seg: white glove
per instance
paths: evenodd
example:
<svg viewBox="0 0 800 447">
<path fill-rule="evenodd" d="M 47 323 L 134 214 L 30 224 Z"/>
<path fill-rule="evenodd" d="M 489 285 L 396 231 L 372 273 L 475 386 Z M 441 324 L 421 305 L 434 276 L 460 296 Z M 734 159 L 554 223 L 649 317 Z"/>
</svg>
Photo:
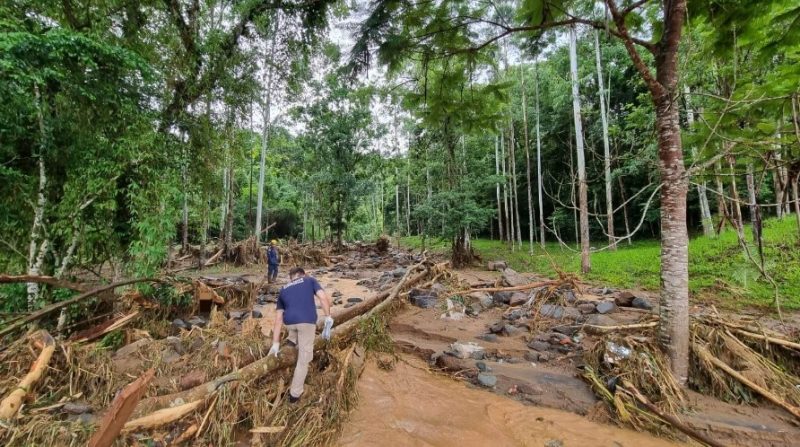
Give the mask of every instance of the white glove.
<svg viewBox="0 0 800 447">
<path fill-rule="evenodd" d="M 324 327 L 324 328 L 321 335 L 322 339 L 326 340 L 326 341 L 330 340 L 332 328 L 334 324 L 334 320 L 331 316 L 327 316 L 325 320 Z"/>
<path fill-rule="evenodd" d="M 273 343 L 268 353 L 268 357 L 271 356 L 275 356 L 277 359 L 279 351 L 280 347 L 280 343 L 278 342 L 273 342 Z"/>
</svg>

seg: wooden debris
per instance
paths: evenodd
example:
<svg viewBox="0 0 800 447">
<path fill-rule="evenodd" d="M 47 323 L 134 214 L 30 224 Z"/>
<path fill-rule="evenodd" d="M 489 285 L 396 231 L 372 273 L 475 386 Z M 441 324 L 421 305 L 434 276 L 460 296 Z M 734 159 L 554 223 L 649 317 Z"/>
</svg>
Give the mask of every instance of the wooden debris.
<svg viewBox="0 0 800 447">
<path fill-rule="evenodd" d="M 194 295 L 196 301 L 211 301 L 216 304 L 221 305 L 225 304 L 225 299 L 219 295 L 216 291 L 203 282 L 201 281 L 194 281 Z"/>
<path fill-rule="evenodd" d="M 125 387 L 116 397 L 113 401 L 110 408 L 99 425 L 99 427 L 87 444 L 90 447 L 110 447 L 133 412 L 139 401 L 146 390 L 147 386 L 153 378 L 155 374 L 155 369 L 150 369 L 137 379 Z"/>
<path fill-rule="evenodd" d="M 658 326 L 658 321 L 654 321 L 652 322 L 640 323 L 625 325 L 610 326 L 584 325 L 581 327 L 588 332 L 597 334 L 601 334 L 618 331 L 622 331 L 642 329 L 650 328 Z"/>
<path fill-rule="evenodd" d="M 466 290 L 456 291 L 446 295 L 449 297 L 477 292 L 484 292 L 488 293 L 521 291 L 530 290 L 535 288 L 556 286 L 562 283 L 559 281 L 551 280 L 549 281 L 543 281 L 510 287 L 499 287 L 477 288 L 471 288 Z"/>
<path fill-rule="evenodd" d="M 145 430 L 171 423 L 179 420 L 196 410 L 205 403 L 203 398 L 195 401 L 174 407 L 162 409 L 130 421 L 124 424 L 123 431 Z"/>
<path fill-rule="evenodd" d="M 43 330 L 37 334 L 34 344 L 41 348 L 41 352 L 32 365 L 30 371 L 9 394 L 9 395 L 0 402 L 0 420 L 8 420 L 12 419 L 20 408 L 25 397 L 35 384 L 40 381 L 44 374 L 56 347 L 55 342 L 51 335 L 47 332 Z"/>
<path fill-rule="evenodd" d="M 0 275 L 0 283 L 30 283 L 30 282 L 49 285 L 60 288 L 64 288 L 76 291 L 83 292 L 87 291 L 89 287 L 83 284 L 61 280 L 51 276 L 27 275 Z"/>
<path fill-rule="evenodd" d="M 256 427 L 250 430 L 249 429 L 250 433 L 259 434 L 270 434 L 279 433 L 285 430 L 286 426 L 272 426 L 270 427 Z"/>
<path fill-rule="evenodd" d="M 214 398 L 209 407 L 203 418 L 195 436 L 196 440 L 200 437 L 213 410 L 219 397 L 219 394 L 215 394 Z"/>
<path fill-rule="evenodd" d="M 135 311 L 127 315 L 124 315 L 115 319 L 106 321 L 100 325 L 75 334 L 68 340 L 74 343 L 79 343 L 94 340 L 103 336 L 126 325 L 139 315 L 139 311 Z"/>
<path fill-rule="evenodd" d="M 192 439 L 198 431 L 198 426 L 195 422 L 185 429 L 181 435 L 176 438 L 170 445 L 177 446 L 183 443 Z"/>
</svg>

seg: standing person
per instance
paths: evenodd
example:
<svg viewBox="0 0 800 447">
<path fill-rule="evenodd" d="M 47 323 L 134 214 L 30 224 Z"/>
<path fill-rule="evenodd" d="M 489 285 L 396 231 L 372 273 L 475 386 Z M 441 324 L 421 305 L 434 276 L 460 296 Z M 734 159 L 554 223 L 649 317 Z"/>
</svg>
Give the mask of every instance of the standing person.
<svg viewBox="0 0 800 447">
<path fill-rule="evenodd" d="M 278 267 L 280 263 L 280 254 L 278 249 L 276 240 L 271 240 L 270 245 L 267 249 L 268 271 L 267 280 L 268 278 L 268 283 L 272 283 L 276 280 L 278 272 Z"/>
<path fill-rule="evenodd" d="M 325 317 L 325 325 L 322 335 L 324 339 L 329 340 L 332 326 L 334 321 L 330 315 L 330 299 L 322 287 L 316 279 L 310 276 L 306 276 L 305 271 L 299 267 L 294 267 L 289 272 L 290 281 L 281 289 L 277 303 L 277 311 L 273 331 L 273 342 L 268 355 L 278 355 L 280 347 L 281 328 L 285 322 L 288 332 L 288 341 L 298 348 L 298 356 L 289 392 L 289 400 L 291 404 L 297 402 L 302 394 L 309 364 L 313 357 L 314 340 L 317 320 L 316 306 L 314 297 L 319 298 Z"/>
</svg>

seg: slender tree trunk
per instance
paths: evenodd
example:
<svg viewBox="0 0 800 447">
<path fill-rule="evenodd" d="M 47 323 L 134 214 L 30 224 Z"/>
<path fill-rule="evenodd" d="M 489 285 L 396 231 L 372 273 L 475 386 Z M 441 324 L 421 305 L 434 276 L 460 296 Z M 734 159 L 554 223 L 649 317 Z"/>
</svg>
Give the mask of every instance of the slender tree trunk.
<svg viewBox="0 0 800 447">
<path fill-rule="evenodd" d="M 407 154 L 407 161 L 406 184 L 406 236 L 410 235 L 410 174 L 410 154 Z"/>
<path fill-rule="evenodd" d="M 731 181 L 731 185 L 730 183 L 733 211 L 733 216 L 734 224 L 740 232 L 743 228 L 743 215 L 742 215 L 740 199 L 736 180 L 735 163 L 735 157 L 729 154 L 728 159 Z"/>
<path fill-rule="evenodd" d="M 538 199 L 540 242 L 542 248 L 545 248 L 545 225 L 543 205 L 543 186 L 541 160 L 541 148 L 540 125 L 540 113 L 538 73 L 538 64 L 535 64 L 536 73 L 535 74 L 535 92 L 536 128 L 537 154 L 537 179 Z"/>
<path fill-rule="evenodd" d="M 601 58 L 598 32 L 595 28 L 594 36 L 596 63 L 600 102 L 600 111 L 603 134 L 604 154 L 604 170 L 605 184 L 606 204 L 607 226 L 607 232 L 609 239 L 609 248 L 616 251 L 616 243 L 614 227 L 614 219 L 613 196 L 611 172 L 611 158 L 608 125 L 608 119 L 606 107 L 606 97 L 604 91 Z"/>
<path fill-rule="evenodd" d="M 513 241 L 509 215 L 508 186 L 508 179 L 506 169 L 506 163 L 505 140 L 502 130 L 500 136 L 501 162 L 501 168 L 503 180 L 503 213 L 505 228 L 504 233 L 507 241 Z"/>
<path fill-rule="evenodd" d="M 762 225 L 760 206 L 757 200 L 757 191 L 755 185 L 754 168 L 752 163 L 748 163 L 746 180 L 748 192 L 750 218 L 754 243 L 756 244 L 762 271 L 764 268 L 764 262 L 765 262 L 763 250 Z"/>
<path fill-rule="evenodd" d="M 588 212 L 588 197 L 583 140 L 580 99 L 579 95 L 578 80 L 577 39 L 575 26 L 570 26 L 569 37 L 569 44 L 574 123 L 575 129 L 577 162 L 578 176 L 578 193 L 580 216 L 581 272 L 588 273 L 591 269 L 589 253 L 590 246 L 589 235 Z"/>
<path fill-rule="evenodd" d="M 401 234 L 400 219 L 400 208 L 399 177 L 399 171 L 397 167 L 395 167 L 395 194 L 396 214 L 395 212 L 396 221 L 395 223 L 396 233 L 398 236 Z"/>
<path fill-rule="evenodd" d="M 798 191 L 800 188 L 800 172 L 794 174 L 792 182 L 792 189 L 795 214 L 798 226 L 798 234 L 800 234 L 800 199 Z"/>
<path fill-rule="evenodd" d="M 730 219 L 724 195 L 724 186 L 721 173 L 722 169 L 720 161 L 716 161 L 714 168 L 714 174 L 715 184 L 717 191 L 716 197 L 717 199 L 718 214 L 720 221 L 717 233 L 720 234 L 724 227 L 725 221 Z"/>
<path fill-rule="evenodd" d="M 697 186 L 698 197 L 701 213 L 701 219 L 704 235 L 708 237 L 714 237 L 715 235 L 712 217 L 711 216 L 706 190 L 706 181 L 702 180 Z M 684 85 L 684 100 L 686 104 L 687 119 L 688 127 L 691 129 L 694 123 L 694 111 L 691 105 L 691 93 L 688 85 Z M 697 149 L 692 145 L 691 151 L 693 159 L 697 157 Z"/>
<path fill-rule="evenodd" d="M 497 206 L 497 216 L 499 239 L 504 241 L 504 228 L 502 216 L 502 207 L 500 182 L 499 181 L 495 183 Z M 496 176 L 500 177 L 500 155 L 499 153 L 500 137 L 496 135 L 495 140 L 495 172 Z M 428 183 L 430 186 L 430 179 L 428 179 Z"/>
<path fill-rule="evenodd" d="M 529 233 L 529 254 L 533 256 L 534 236 L 534 214 L 532 192 L 531 159 L 530 155 L 528 129 L 527 110 L 527 100 L 525 86 L 525 77 L 522 65 L 520 68 L 520 79 L 522 95 L 522 109 L 523 115 L 524 137 L 526 160 L 526 177 L 528 209 Z"/>
<path fill-rule="evenodd" d="M 260 244 L 263 226 L 262 219 L 264 215 L 264 191 L 266 164 L 266 154 L 269 146 L 271 131 L 271 116 L 272 86 L 273 70 L 270 66 L 265 73 L 265 80 L 266 88 L 262 114 L 263 116 L 262 138 L 259 162 L 259 175 L 257 199 L 256 210 L 256 220 L 255 227 L 256 239 Z M 270 53 L 268 57 L 272 59 L 274 55 L 274 35 L 270 45 Z"/>
<path fill-rule="evenodd" d="M 182 218 L 181 230 L 182 234 L 181 241 L 181 253 L 184 254 L 189 251 L 188 230 L 188 215 L 189 217 L 188 192 L 189 187 L 188 180 L 188 157 L 185 146 L 182 150 L 182 155 L 181 177 L 183 189 Z"/>
<path fill-rule="evenodd" d="M 627 200 L 623 183 L 622 176 L 617 176 L 618 182 L 621 199 L 623 203 L 623 215 L 626 232 L 629 236 L 631 232 L 628 213 Z M 626 238 L 628 245 L 632 245 L 631 236 Z"/>
<path fill-rule="evenodd" d="M 203 211 L 202 227 L 201 238 L 201 246 L 200 248 L 199 265 L 198 267 L 201 271 L 205 263 L 206 257 L 206 249 L 209 224 L 210 203 L 207 198 L 204 202 Z"/>
<path fill-rule="evenodd" d="M 773 175 L 773 179 L 775 195 L 776 209 L 776 217 L 780 219 L 783 217 L 784 211 L 784 202 L 785 200 L 787 183 L 785 181 L 784 172 L 784 168 L 782 165 L 782 156 L 781 149 L 779 146 L 773 153 L 774 166 Z"/>
<path fill-rule="evenodd" d="M 27 274 L 33 276 L 40 275 L 49 244 L 48 240 L 44 232 L 44 215 L 47 204 L 46 195 L 47 176 L 45 162 L 45 153 L 49 144 L 49 135 L 44 121 L 43 102 L 38 87 L 34 86 L 34 90 L 37 107 L 37 121 L 39 129 L 39 153 L 37 157 L 38 175 L 37 201 L 34 210 L 34 217 L 30 233 Z M 26 284 L 27 290 L 27 305 L 29 311 L 35 310 L 40 293 L 40 288 L 38 283 L 32 282 Z"/>
<path fill-rule="evenodd" d="M 520 250 L 522 247 L 522 242 L 520 218 L 518 190 L 516 166 L 516 144 L 514 127 L 513 123 L 513 119 L 510 119 L 510 131 L 511 135 L 510 139 L 511 151 L 510 150 L 512 169 L 512 179 L 514 215 L 515 222 L 516 242 Z"/>
<path fill-rule="evenodd" d="M 570 197 L 573 213 L 574 235 L 575 244 L 578 249 L 580 249 L 580 233 L 578 213 L 578 205 L 576 188 L 577 178 L 574 167 L 574 154 L 572 142 L 573 140 L 571 131 L 570 133 L 569 146 L 568 151 L 570 158 Z"/>
</svg>

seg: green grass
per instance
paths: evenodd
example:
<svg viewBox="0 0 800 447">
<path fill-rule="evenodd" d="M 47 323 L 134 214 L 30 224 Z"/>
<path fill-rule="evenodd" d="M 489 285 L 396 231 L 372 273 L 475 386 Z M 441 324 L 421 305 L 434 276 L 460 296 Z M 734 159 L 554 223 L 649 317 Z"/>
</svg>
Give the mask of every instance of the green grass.
<svg viewBox="0 0 800 447">
<path fill-rule="evenodd" d="M 761 278 L 758 269 L 747 259 L 739 245 L 735 231 L 724 231 L 717 239 L 700 236 L 691 239 L 689 249 L 690 291 L 694 301 L 710 302 L 729 308 L 740 308 L 746 306 L 771 307 L 775 293 L 769 282 Z M 631 245 L 623 242 L 617 251 L 600 251 L 591 254 L 592 272 L 580 277 L 590 282 L 609 286 L 657 291 L 660 283 L 660 244 L 657 240 L 636 241 Z M 798 239 L 797 222 L 793 215 L 781 220 L 769 219 L 764 222 L 765 264 L 768 272 L 778 284 L 778 291 L 782 306 L 787 309 L 800 309 L 800 246 Z M 556 269 L 577 274 L 580 270 L 580 256 L 578 252 L 566 249 L 553 242 L 547 243 L 544 249 L 535 244 L 533 256 L 529 255 L 527 242 L 523 244 L 523 249 L 512 252 L 507 245 L 495 240 L 478 239 L 473 241 L 473 246 L 485 261 L 504 259 L 514 270 L 534 272 L 551 277 L 556 276 Z M 430 250 L 444 253 L 449 247 L 448 241 L 428 240 L 425 247 Z M 401 244 L 418 249 L 422 245 L 419 237 L 401 238 Z M 744 230 L 753 256 L 757 256 L 749 227 Z"/>
</svg>

